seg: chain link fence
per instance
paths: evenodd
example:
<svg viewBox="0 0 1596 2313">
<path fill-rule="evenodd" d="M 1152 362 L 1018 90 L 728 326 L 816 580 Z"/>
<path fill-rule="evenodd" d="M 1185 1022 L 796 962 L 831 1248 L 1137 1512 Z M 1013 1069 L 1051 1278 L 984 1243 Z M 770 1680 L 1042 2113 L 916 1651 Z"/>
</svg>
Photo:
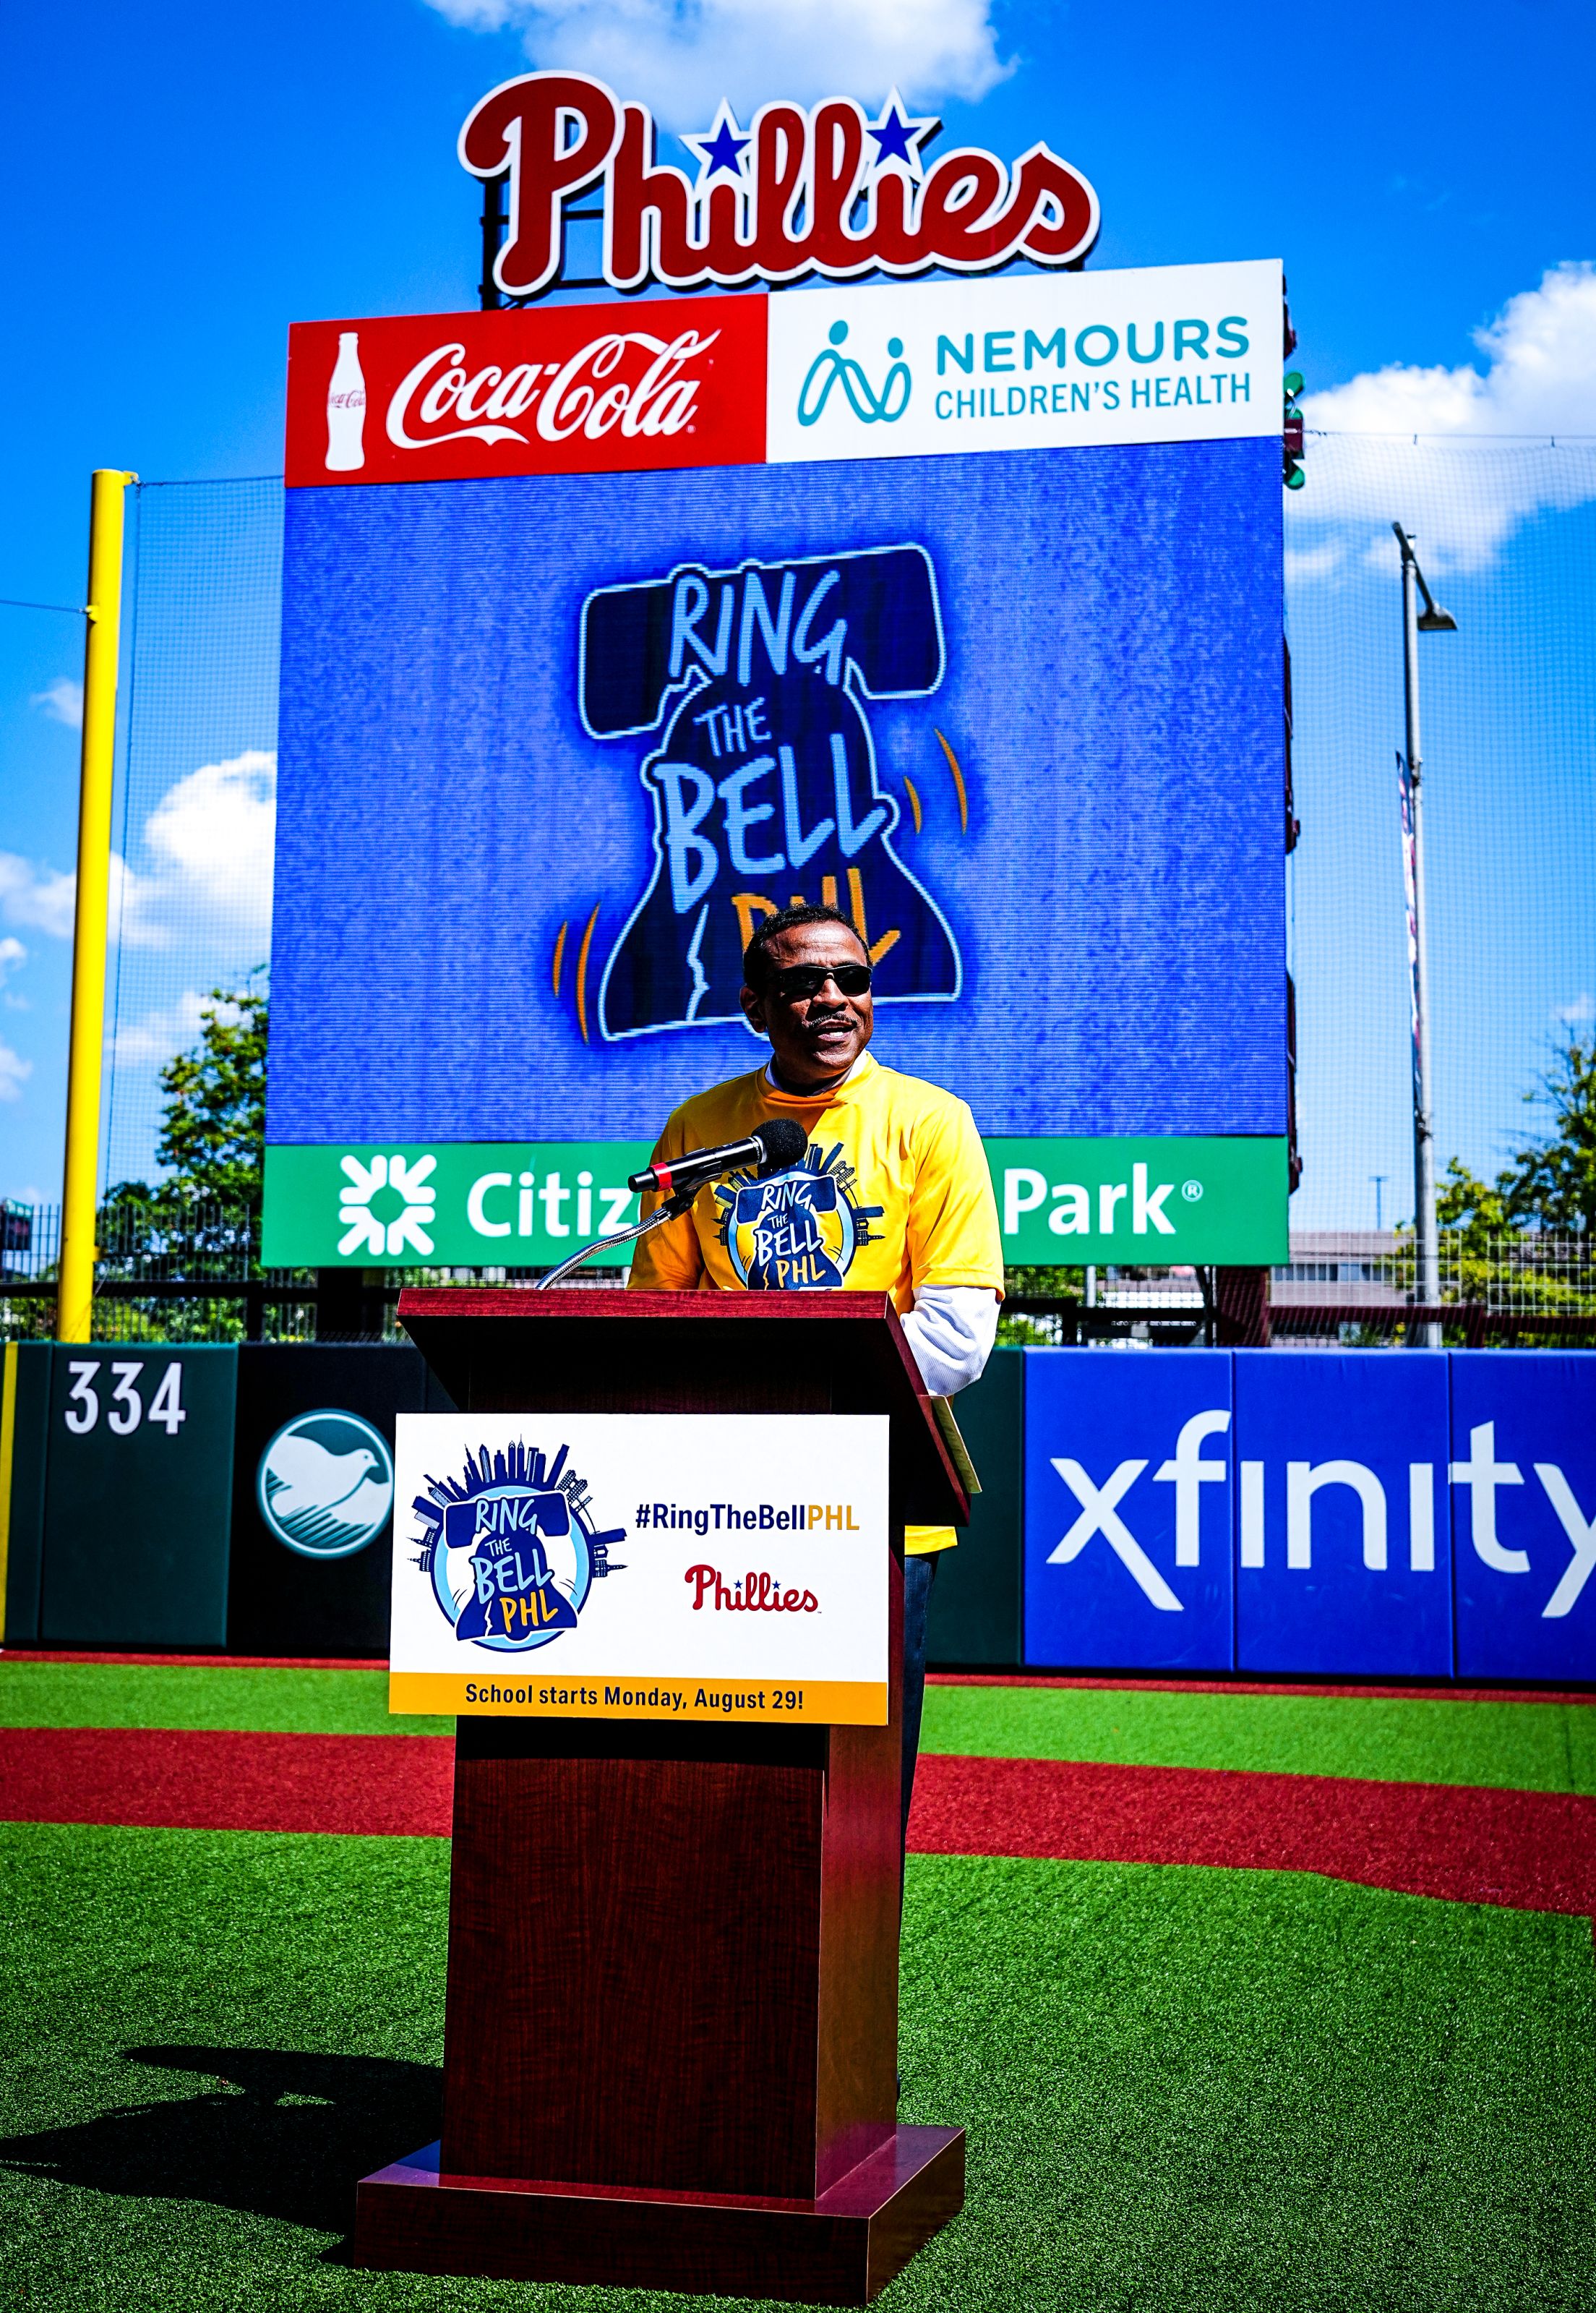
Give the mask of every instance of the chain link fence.
<svg viewBox="0 0 1596 2313">
<path fill-rule="evenodd" d="M 441 1267 L 361 1271 L 267 1270 L 259 1263 L 259 1217 L 256 1211 L 199 1203 L 144 1207 L 121 1200 L 101 1209 L 92 1338 L 111 1343 L 168 1341 L 226 1344 L 245 1341 L 407 1341 L 395 1315 L 399 1296 L 406 1287 L 463 1285 L 535 1286 L 542 1271 Z M 0 1340 L 47 1340 L 54 1337 L 60 1240 L 60 1208 L 11 1203 L 0 1209 Z M 572 1277 L 571 1285 L 601 1289 L 625 1284 L 625 1272 L 597 1271 Z"/>
</svg>

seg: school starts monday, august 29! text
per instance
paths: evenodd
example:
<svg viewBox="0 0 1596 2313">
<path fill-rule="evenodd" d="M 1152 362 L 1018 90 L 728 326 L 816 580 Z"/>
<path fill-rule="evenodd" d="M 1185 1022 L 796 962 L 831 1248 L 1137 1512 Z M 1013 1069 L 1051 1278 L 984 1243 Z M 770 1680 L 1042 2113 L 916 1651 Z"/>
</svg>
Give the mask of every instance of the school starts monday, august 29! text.
<svg viewBox="0 0 1596 2313">
<path fill-rule="evenodd" d="M 597 1709 L 601 1706 L 609 1711 L 685 1711 L 688 1707 L 687 1688 L 661 1685 L 634 1688 L 619 1684 L 531 1687 L 503 1687 L 493 1682 L 469 1682 L 466 1688 L 467 1705 Z M 802 1688 L 708 1689 L 699 1685 L 694 1693 L 691 1707 L 695 1711 L 745 1712 L 755 1714 L 802 1714 L 805 1701 Z"/>
</svg>

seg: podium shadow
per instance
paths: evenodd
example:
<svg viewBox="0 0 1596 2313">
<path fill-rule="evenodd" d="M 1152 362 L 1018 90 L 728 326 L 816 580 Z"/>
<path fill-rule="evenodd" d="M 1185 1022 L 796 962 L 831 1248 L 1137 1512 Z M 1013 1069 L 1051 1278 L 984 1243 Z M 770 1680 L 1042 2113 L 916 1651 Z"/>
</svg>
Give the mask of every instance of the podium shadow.
<svg viewBox="0 0 1596 2313">
<path fill-rule="evenodd" d="M 117 2195 L 199 2200 L 322 2230 L 346 2234 L 353 2222 L 355 2183 L 363 2175 L 437 2137 L 441 2127 L 442 2068 L 391 2060 L 249 2048 L 176 2045 L 128 2047 L 121 2052 L 129 2062 L 203 2076 L 207 2085 L 189 2098 L 126 2104 L 75 2125 L 0 2139 L 0 2168 Z"/>
</svg>

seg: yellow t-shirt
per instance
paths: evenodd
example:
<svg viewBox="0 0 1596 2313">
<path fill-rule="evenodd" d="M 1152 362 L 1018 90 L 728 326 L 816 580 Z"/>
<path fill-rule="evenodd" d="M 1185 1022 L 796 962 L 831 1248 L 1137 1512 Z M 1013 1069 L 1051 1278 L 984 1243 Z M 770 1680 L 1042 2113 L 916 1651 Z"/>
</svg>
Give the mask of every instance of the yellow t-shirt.
<svg viewBox="0 0 1596 2313">
<path fill-rule="evenodd" d="M 689 1149 L 736 1140 L 775 1116 L 794 1117 L 811 1139 L 802 1165 L 762 1183 L 748 1172 L 704 1187 L 688 1212 L 640 1241 L 630 1277 L 634 1288 L 661 1290 L 848 1289 L 886 1291 L 900 1313 L 911 1309 L 917 1287 L 954 1286 L 988 1288 L 1002 1297 L 1003 1260 L 996 1209 L 981 1142 L 967 1104 L 933 1085 L 881 1066 L 866 1051 L 845 1083 L 831 1092 L 802 1096 L 776 1088 L 762 1068 L 697 1095 L 673 1111 L 653 1152 L 653 1161 L 669 1163 Z M 916 1555 L 951 1545 L 953 1528 L 908 1527 L 905 1547 Z M 660 1200 L 645 1197 L 645 1214 Z"/>
</svg>

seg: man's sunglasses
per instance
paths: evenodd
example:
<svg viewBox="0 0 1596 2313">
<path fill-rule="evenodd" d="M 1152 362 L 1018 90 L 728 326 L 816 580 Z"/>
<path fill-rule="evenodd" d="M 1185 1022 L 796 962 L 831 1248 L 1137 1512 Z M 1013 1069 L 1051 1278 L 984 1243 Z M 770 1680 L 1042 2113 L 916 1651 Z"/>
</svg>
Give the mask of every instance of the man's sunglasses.
<svg viewBox="0 0 1596 2313">
<path fill-rule="evenodd" d="M 857 998 L 871 989 L 873 971 L 868 964 L 846 963 L 833 966 L 806 965 L 790 967 L 773 973 L 769 991 L 786 1003 L 809 999 L 818 996 L 829 981 L 834 983 L 840 995 Z"/>
</svg>

